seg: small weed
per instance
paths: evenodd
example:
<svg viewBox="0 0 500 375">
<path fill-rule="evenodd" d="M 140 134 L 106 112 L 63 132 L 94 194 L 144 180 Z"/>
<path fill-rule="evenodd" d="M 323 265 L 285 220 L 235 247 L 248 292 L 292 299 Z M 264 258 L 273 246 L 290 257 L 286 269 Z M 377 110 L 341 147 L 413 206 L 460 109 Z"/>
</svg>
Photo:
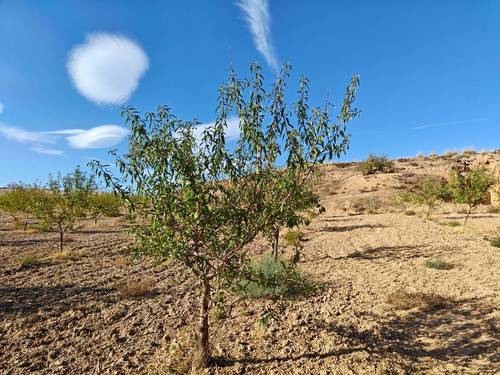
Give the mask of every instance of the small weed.
<svg viewBox="0 0 500 375">
<path fill-rule="evenodd" d="M 455 221 L 450 221 L 446 223 L 449 226 L 453 227 L 457 227 L 461 225 L 461 223 L 457 221 L 453 220 Z"/>
<path fill-rule="evenodd" d="M 405 215 L 409 216 L 413 216 L 416 215 L 416 211 L 412 210 L 406 210 L 405 213 Z"/>
<path fill-rule="evenodd" d="M 20 257 L 18 260 L 18 263 L 21 267 L 26 268 L 36 267 L 42 264 L 43 262 L 43 257 L 40 255 L 36 253 L 32 253 Z"/>
<path fill-rule="evenodd" d="M 133 281 L 119 285 L 117 288 L 118 292 L 122 298 L 138 298 L 147 296 L 151 294 L 152 292 L 153 283 L 152 280 L 147 279 L 139 281 Z"/>
<path fill-rule="evenodd" d="M 440 270 L 449 270 L 453 268 L 455 266 L 451 263 L 449 263 L 443 260 L 437 259 L 429 259 L 425 261 L 424 265 L 429 268 Z"/>
<path fill-rule="evenodd" d="M 397 291 L 389 295 L 387 301 L 395 310 L 408 310 L 416 308 L 424 312 L 430 312 L 446 308 L 452 300 L 448 298 L 432 293 L 427 294 L 419 292 Z"/>
<path fill-rule="evenodd" d="M 50 259 L 57 260 L 55 261 L 69 260 L 73 260 L 77 259 L 77 258 L 76 254 L 69 252 L 71 251 L 64 250 L 62 251 L 58 251 L 54 252 L 50 255 Z"/>
<path fill-rule="evenodd" d="M 500 235 L 497 236 L 490 239 L 490 244 L 495 247 L 500 248 Z"/>
</svg>

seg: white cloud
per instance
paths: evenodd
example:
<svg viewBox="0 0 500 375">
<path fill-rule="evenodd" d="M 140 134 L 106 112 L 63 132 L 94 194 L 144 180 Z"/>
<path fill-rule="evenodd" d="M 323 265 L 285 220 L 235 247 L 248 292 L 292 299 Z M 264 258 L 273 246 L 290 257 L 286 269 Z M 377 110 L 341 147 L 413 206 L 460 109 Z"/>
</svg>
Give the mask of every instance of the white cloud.
<svg viewBox="0 0 500 375">
<path fill-rule="evenodd" d="M 149 66 L 148 57 L 139 45 L 126 37 L 104 33 L 94 33 L 87 36 L 85 43 L 76 46 L 70 51 L 67 66 L 68 71 L 77 90 L 88 99 L 99 104 L 121 104 L 127 101 L 138 85 L 140 80 Z"/>
<path fill-rule="evenodd" d="M 115 125 L 104 125 L 95 127 L 88 130 L 78 129 L 65 129 L 53 131 L 39 132 L 30 131 L 6 125 L 0 123 L 0 135 L 10 140 L 20 143 L 32 144 L 31 150 L 40 153 L 52 155 L 61 155 L 64 151 L 57 149 L 44 147 L 44 145 L 51 144 L 58 144 L 61 138 L 65 139 L 69 147 L 77 149 L 87 149 L 106 148 L 114 146 L 121 142 L 128 134 L 128 130 L 122 127 Z"/>
<path fill-rule="evenodd" d="M 3 103 L 0 103 L 0 114 L 2 114 L 4 110 L 4 106 Z"/>
<path fill-rule="evenodd" d="M 226 122 L 225 135 L 227 140 L 236 140 L 240 137 L 239 121 L 239 117 L 229 117 Z M 193 131 L 193 135 L 200 141 L 202 136 L 203 131 L 209 127 L 213 126 L 216 122 L 212 122 L 208 123 L 205 123 L 195 127 Z"/>
<path fill-rule="evenodd" d="M 102 125 L 104 126 L 99 126 L 86 131 L 82 130 L 81 132 L 75 133 L 75 130 L 72 130 L 74 134 L 67 137 L 66 138 L 71 147 L 78 149 L 86 149 L 105 148 L 114 146 L 121 142 L 128 134 L 128 130 L 116 125 Z"/>
<path fill-rule="evenodd" d="M 35 132 L 29 131 L 14 127 L 8 126 L 0 123 L 0 134 L 6 138 L 20 143 L 53 143 L 53 142 L 48 135 L 42 132 Z"/>
<path fill-rule="evenodd" d="M 31 150 L 40 154 L 52 155 L 56 156 L 60 156 L 64 154 L 64 150 L 46 148 L 42 147 L 33 147 Z"/>
<path fill-rule="evenodd" d="M 244 13 L 244 18 L 252 34 L 255 45 L 257 49 L 264 57 L 269 66 L 276 72 L 278 71 L 278 64 L 274 48 L 272 41 L 270 28 L 271 18 L 269 12 L 268 0 L 237 0 L 236 4 Z"/>
</svg>

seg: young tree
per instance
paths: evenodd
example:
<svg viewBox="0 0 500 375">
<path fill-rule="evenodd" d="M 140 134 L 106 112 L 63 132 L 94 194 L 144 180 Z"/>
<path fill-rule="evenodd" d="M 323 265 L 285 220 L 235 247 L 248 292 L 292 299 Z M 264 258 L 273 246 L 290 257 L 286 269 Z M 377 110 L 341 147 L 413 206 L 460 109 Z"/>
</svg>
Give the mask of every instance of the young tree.
<svg viewBox="0 0 500 375">
<path fill-rule="evenodd" d="M 142 116 L 131 106 L 122 112 L 131 129 L 128 153 L 120 157 L 114 152 L 121 175 L 115 177 L 105 166 L 96 161 L 89 163 L 99 175 L 133 207 L 130 197 L 133 193 L 145 198 L 150 204 L 137 208 L 145 220 L 133 228 L 139 253 L 175 259 L 182 263 L 197 279 L 201 299 L 198 332 L 198 351 L 193 362 L 193 368 L 207 367 L 210 362 L 209 337 L 209 310 L 212 304 L 212 296 L 227 289 L 241 274 L 248 262 L 247 245 L 276 219 L 273 207 L 266 207 L 266 197 L 278 188 L 279 176 L 276 172 L 278 156 L 283 155 L 285 159 L 285 170 L 292 175 L 297 186 L 307 184 L 313 176 L 318 164 L 347 148 L 349 143 L 346 127 L 348 122 L 358 114 L 357 110 L 352 108 L 358 83 L 358 76 L 353 78 L 348 88 L 336 123 L 332 123 L 329 107 L 308 109 L 308 79 L 301 78 L 297 101 L 292 114 L 287 107 L 284 96 L 289 67 L 285 67 L 269 93 L 265 93 L 260 66 L 252 65 L 250 79 L 239 79 L 231 72 L 228 82 L 220 88 L 215 124 L 204 129 L 201 137 L 195 137 L 194 130 L 198 122 L 179 120 L 172 115 L 168 107 L 160 106 L 156 112 Z M 227 141 L 225 133 L 228 117 L 234 113 L 239 119 L 240 138 L 232 148 Z M 290 193 L 282 196 L 283 202 L 288 202 L 294 194 Z"/>
<path fill-rule="evenodd" d="M 405 198 L 409 201 L 414 203 L 418 205 L 423 205 L 427 206 L 427 211 L 426 218 L 429 218 L 432 210 L 437 204 L 446 194 L 446 182 L 441 179 L 437 177 L 426 177 L 416 186 L 414 190 L 407 193 Z"/>
<path fill-rule="evenodd" d="M 466 224 L 472 210 L 480 204 L 484 202 L 485 193 L 496 183 L 496 178 L 494 172 L 490 171 L 485 167 L 481 165 L 471 167 L 468 162 L 463 162 L 456 165 L 452 170 L 449 182 L 449 188 L 455 203 L 462 203 L 468 205 L 468 210 L 465 218 L 464 225 Z"/>
<path fill-rule="evenodd" d="M 90 197 L 90 203 L 89 208 L 90 214 L 95 224 L 97 224 L 97 220 L 103 216 L 112 217 L 118 216 L 123 203 L 117 194 L 105 192 L 100 193 L 95 191 Z"/>
<path fill-rule="evenodd" d="M 276 182 L 271 192 L 266 197 L 265 205 L 271 218 L 269 226 L 263 230 L 264 234 L 272 246 L 272 254 L 276 262 L 279 255 L 279 240 L 281 227 L 285 226 L 289 229 L 301 225 L 309 225 L 309 219 L 303 211 L 319 205 L 319 197 L 313 191 L 313 179 L 308 183 L 298 184 L 298 180 L 292 170 L 277 170 L 275 178 Z"/>
<path fill-rule="evenodd" d="M 59 233 L 59 247 L 61 252 L 63 248 L 64 233 L 75 229 L 77 220 L 85 217 L 89 206 L 90 198 L 95 188 L 94 176 L 85 174 L 78 166 L 73 172 L 61 178 L 60 174 L 56 179 L 49 175 L 49 181 L 44 193 L 37 199 L 35 212 L 37 216 L 47 228 L 55 230 Z"/>
<path fill-rule="evenodd" d="M 33 214 L 35 201 L 38 194 L 38 188 L 20 183 L 11 186 L 11 190 L 1 195 L 0 196 L 0 210 L 3 211 L 11 217 L 16 225 L 19 225 L 23 220 L 23 229 L 26 230 L 28 225 L 30 216 Z"/>
</svg>

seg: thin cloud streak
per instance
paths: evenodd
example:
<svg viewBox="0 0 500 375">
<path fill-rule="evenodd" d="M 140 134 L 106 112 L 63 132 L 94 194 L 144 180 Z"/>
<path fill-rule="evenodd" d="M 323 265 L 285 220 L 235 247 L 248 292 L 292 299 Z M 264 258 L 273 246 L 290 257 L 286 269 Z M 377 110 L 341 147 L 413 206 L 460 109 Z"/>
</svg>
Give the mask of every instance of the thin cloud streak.
<svg viewBox="0 0 500 375">
<path fill-rule="evenodd" d="M 369 132 L 354 133 L 351 135 L 360 136 L 369 135 L 392 134 L 396 134 L 403 133 L 411 131 L 416 131 L 428 129 L 438 127 L 444 127 L 456 125 L 470 124 L 474 123 L 483 122 L 489 120 L 486 118 L 480 118 L 476 119 L 456 121 L 425 124 L 414 127 L 394 130 L 385 130 Z"/>
<path fill-rule="evenodd" d="M 244 19 L 250 29 L 256 49 L 263 55 L 268 65 L 277 73 L 279 69 L 271 34 L 271 17 L 270 17 L 268 0 L 237 0 L 236 5 L 244 12 Z"/>
<path fill-rule="evenodd" d="M 41 154 L 57 156 L 61 156 L 64 154 L 64 150 L 46 148 L 40 147 L 34 147 L 30 149 L 37 153 Z"/>
<path fill-rule="evenodd" d="M 411 128 L 411 130 L 418 130 L 437 127 L 441 127 L 448 126 L 464 124 L 481 122 L 489 120 L 486 118 L 480 118 L 478 119 L 464 120 L 460 121 L 446 122 L 427 124 L 422 125 Z"/>
</svg>

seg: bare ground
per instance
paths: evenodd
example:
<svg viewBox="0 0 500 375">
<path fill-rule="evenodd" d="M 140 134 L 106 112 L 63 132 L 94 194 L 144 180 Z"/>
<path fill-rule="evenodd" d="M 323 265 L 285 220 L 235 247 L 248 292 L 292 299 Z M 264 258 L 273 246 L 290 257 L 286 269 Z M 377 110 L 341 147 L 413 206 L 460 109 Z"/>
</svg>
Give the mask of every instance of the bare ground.
<svg viewBox="0 0 500 375">
<path fill-rule="evenodd" d="M 494 374 L 500 372 L 500 296 L 500 249 L 491 246 L 485 237 L 500 233 L 500 214 L 487 207 L 480 208 L 467 226 L 451 227 L 448 222 L 464 220 L 456 207 L 442 206 L 429 221 L 420 217 L 418 208 L 410 215 L 391 198 L 417 175 L 445 173 L 451 160 L 438 158 L 431 160 L 414 159 L 397 163 L 397 173 L 363 177 L 352 167 L 329 166 L 319 188 L 327 211 L 305 228 L 304 253 L 299 266 L 312 280 L 323 286 L 317 294 L 292 300 L 272 301 L 266 299 L 239 301 L 225 318 L 212 316 L 211 336 L 213 353 L 218 358 L 211 372 L 217 374 L 406 374 Z M 6 374 L 122 374 L 166 374 L 187 372 L 198 308 L 194 280 L 175 264 L 156 264 L 149 260 L 132 260 L 127 256 L 131 241 L 123 220 L 106 220 L 96 226 L 89 224 L 83 231 L 71 234 L 64 253 L 57 253 L 56 235 L 9 230 L 4 217 L 0 228 L 0 371 Z M 425 267 L 428 259 L 441 259 L 452 265 L 452 269 L 440 270 Z M 264 326 L 258 322 L 267 311 L 275 311 L 277 317 Z M 253 246 L 256 254 L 269 250 L 264 242 L 258 241 Z M 131 293 L 141 280 L 146 289 L 136 296 Z M 499 155 L 479 156 L 498 164 Z"/>
</svg>

